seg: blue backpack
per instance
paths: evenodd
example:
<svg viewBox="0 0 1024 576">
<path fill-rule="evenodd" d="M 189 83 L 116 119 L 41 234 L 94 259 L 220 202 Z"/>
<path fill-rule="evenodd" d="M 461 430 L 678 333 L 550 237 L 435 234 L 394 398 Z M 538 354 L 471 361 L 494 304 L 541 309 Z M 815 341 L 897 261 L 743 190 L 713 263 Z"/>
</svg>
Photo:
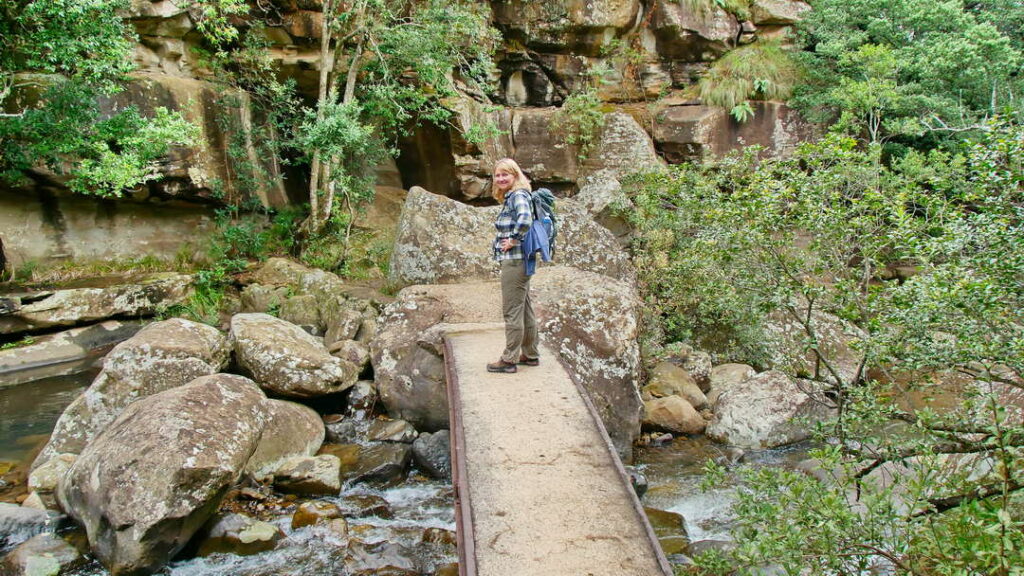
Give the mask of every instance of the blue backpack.
<svg viewBox="0 0 1024 576">
<path fill-rule="evenodd" d="M 547 235 L 552 254 L 554 251 L 558 228 L 555 212 L 555 206 L 556 198 L 550 190 L 545 188 L 540 188 L 530 193 L 534 220 L 540 221 Z"/>
</svg>

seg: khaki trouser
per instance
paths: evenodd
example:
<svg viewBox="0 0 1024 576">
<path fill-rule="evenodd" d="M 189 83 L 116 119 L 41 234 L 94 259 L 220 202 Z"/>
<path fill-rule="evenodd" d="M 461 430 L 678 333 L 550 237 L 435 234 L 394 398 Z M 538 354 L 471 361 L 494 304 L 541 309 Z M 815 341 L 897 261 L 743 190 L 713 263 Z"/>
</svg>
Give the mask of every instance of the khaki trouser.
<svg viewBox="0 0 1024 576">
<path fill-rule="evenodd" d="M 500 264 L 503 315 L 506 333 L 506 347 L 501 358 L 504 362 L 517 363 L 521 354 L 532 359 L 539 357 L 538 346 L 538 330 L 529 294 L 529 285 L 530 277 L 526 275 L 523 260 L 504 260 Z"/>
</svg>

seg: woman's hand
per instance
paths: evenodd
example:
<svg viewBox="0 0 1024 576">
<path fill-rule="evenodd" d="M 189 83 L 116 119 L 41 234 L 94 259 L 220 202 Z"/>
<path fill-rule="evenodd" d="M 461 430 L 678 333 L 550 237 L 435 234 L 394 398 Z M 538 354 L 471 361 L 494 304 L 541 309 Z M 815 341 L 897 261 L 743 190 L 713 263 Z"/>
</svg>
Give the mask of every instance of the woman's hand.
<svg viewBox="0 0 1024 576">
<path fill-rule="evenodd" d="M 499 246 L 502 252 L 506 252 L 512 249 L 516 245 L 516 241 L 510 238 L 506 238 L 501 240 Z"/>
</svg>

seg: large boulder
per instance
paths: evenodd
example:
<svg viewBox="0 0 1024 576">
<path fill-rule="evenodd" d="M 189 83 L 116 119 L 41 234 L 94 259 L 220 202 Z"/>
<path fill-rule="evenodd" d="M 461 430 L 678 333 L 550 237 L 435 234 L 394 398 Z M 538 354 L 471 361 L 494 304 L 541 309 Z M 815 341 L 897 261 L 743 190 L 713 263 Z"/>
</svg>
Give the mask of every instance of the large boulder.
<svg viewBox="0 0 1024 576">
<path fill-rule="evenodd" d="M 755 25 L 790 25 L 799 22 L 802 18 L 803 13 L 811 9 L 809 4 L 801 0 L 755 0 L 751 5 L 751 19 Z"/>
<path fill-rule="evenodd" d="M 651 28 L 657 39 L 657 48 L 660 55 L 671 59 L 692 62 L 713 60 L 735 46 L 740 30 L 740 25 L 736 18 L 727 12 L 716 2 L 680 2 L 676 0 L 655 0 L 652 7 Z"/>
<path fill-rule="evenodd" d="M 714 415 L 705 433 L 716 441 L 743 448 L 772 448 L 804 440 L 810 436 L 810 426 L 831 416 L 834 411 L 827 400 L 820 394 L 819 387 L 810 381 L 793 379 L 778 371 L 768 371 L 747 379 L 742 385 L 726 389 L 718 399 Z"/>
<path fill-rule="evenodd" d="M 246 465 L 245 472 L 257 478 L 274 471 L 287 459 L 296 456 L 312 456 L 318 451 L 325 438 L 325 428 L 321 417 L 312 409 L 303 405 L 282 400 L 270 399 L 267 403 L 267 424 L 261 436 L 258 446 Z"/>
<path fill-rule="evenodd" d="M 131 403 L 141 398 L 183 385 L 199 377 L 216 373 L 228 363 L 229 351 L 227 339 L 216 328 L 182 319 L 171 319 L 151 324 L 114 348 L 104 360 L 104 368 L 86 391 L 71 403 L 58 420 L 51 438 L 33 464 L 34 470 L 60 453 L 77 454 Z"/>
<path fill-rule="evenodd" d="M 531 298 L 537 316 L 542 341 L 554 350 L 570 372 L 581 384 L 595 406 L 620 454 L 628 461 L 632 442 L 638 436 L 641 405 L 638 389 L 640 360 L 637 332 L 638 297 L 630 284 L 590 272 L 560 266 L 542 268 L 531 281 Z M 385 308 L 377 338 L 371 344 L 374 371 L 382 402 L 392 417 L 408 420 L 420 431 L 431 432 L 448 428 L 448 412 L 444 370 L 440 344 L 446 324 L 500 322 L 500 291 L 497 281 L 458 285 L 411 286 L 401 291 L 395 302 Z"/>
<path fill-rule="evenodd" d="M 860 378 L 864 353 L 857 348 L 857 344 L 866 338 L 865 332 L 833 315 L 815 309 L 810 316 L 810 323 L 817 340 L 817 351 L 807 346 L 808 336 L 802 317 L 799 321 L 792 315 L 783 311 L 770 313 L 765 322 L 766 346 L 772 367 L 795 377 L 805 377 L 835 382 L 837 376 L 843 384 L 851 384 Z M 832 370 L 818 360 L 819 351 Z"/>
<path fill-rule="evenodd" d="M 391 280 L 398 285 L 452 283 L 497 278 L 499 269 L 493 258 L 492 245 L 498 208 L 474 208 L 414 186 L 409 193 L 391 260 Z M 609 231 L 596 224 L 583 206 L 568 200 L 558 200 L 560 225 L 556 258 L 559 264 L 597 273 L 617 279 L 631 281 L 634 272 L 626 254 Z"/>
<path fill-rule="evenodd" d="M 144 398 L 129 405 L 120 416 L 83 451 L 58 488 L 58 499 L 63 509 L 85 527 L 94 554 L 113 574 L 141 574 L 155 571 L 181 549 L 216 510 L 224 494 L 239 478 L 248 459 L 255 450 L 266 422 L 266 397 L 253 382 L 240 376 L 217 374 L 196 379 L 186 385 Z"/>
<path fill-rule="evenodd" d="M 637 0 L 596 0 L 588 3 L 561 1 L 542 3 L 525 0 L 512 0 L 508 2 L 493 3 L 495 24 L 506 33 L 523 38 L 528 47 L 538 50 L 585 53 L 595 56 L 614 39 L 633 27 L 641 3 Z"/>
<path fill-rule="evenodd" d="M 252 313 L 248 314 L 237 314 L 232 318 L 230 338 L 238 366 L 265 389 L 281 396 L 308 398 L 344 391 L 354 384 L 358 375 L 358 368 L 350 362 L 331 356 L 321 340 L 310 335 L 297 326 L 267 314 Z"/>
<path fill-rule="evenodd" d="M 104 287 L 75 288 L 24 295 L 16 301 L 14 310 L 0 317 L 0 334 L 16 334 L 28 331 L 85 324 L 112 318 L 153 316 L 158 308 L 183 302 L 191 290 L 192 276 L 174 273 L 156 273 L 134 278 L 124 278 L 120 284 Z"/>
<path fill-rule="evenodd" d="M 645 402 L 644 406 L 643 423 L 644 427 L 676 433 L 685 434 L 699 434 L 705 430 L 706 422 L 688 400 L 676 395 L 654 398 Z"/>
</svg>

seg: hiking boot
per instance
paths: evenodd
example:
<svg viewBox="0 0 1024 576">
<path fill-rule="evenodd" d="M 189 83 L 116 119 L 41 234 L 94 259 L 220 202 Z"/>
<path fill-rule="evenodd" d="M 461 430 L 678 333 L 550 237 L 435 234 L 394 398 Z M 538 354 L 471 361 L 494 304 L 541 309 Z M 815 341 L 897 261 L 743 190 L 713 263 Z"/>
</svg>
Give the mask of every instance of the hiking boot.
<svg viewBox="0 0 1024 576">
<path fill-rule="evenodd" d="M 499 359 L 497 362 L 487 364 L 486 368 L 488 372 L 497 373 L 516 373 L 517 369 L 516 364 L 507 362 Z"/>
<path fill-rule="evenodd" d="M 539 366 L 539 358 L 529 358 L 524 355 L 521 355 L 518 360 L 517 364 L 521 365 L 530 366 Z"/>
</svg>

